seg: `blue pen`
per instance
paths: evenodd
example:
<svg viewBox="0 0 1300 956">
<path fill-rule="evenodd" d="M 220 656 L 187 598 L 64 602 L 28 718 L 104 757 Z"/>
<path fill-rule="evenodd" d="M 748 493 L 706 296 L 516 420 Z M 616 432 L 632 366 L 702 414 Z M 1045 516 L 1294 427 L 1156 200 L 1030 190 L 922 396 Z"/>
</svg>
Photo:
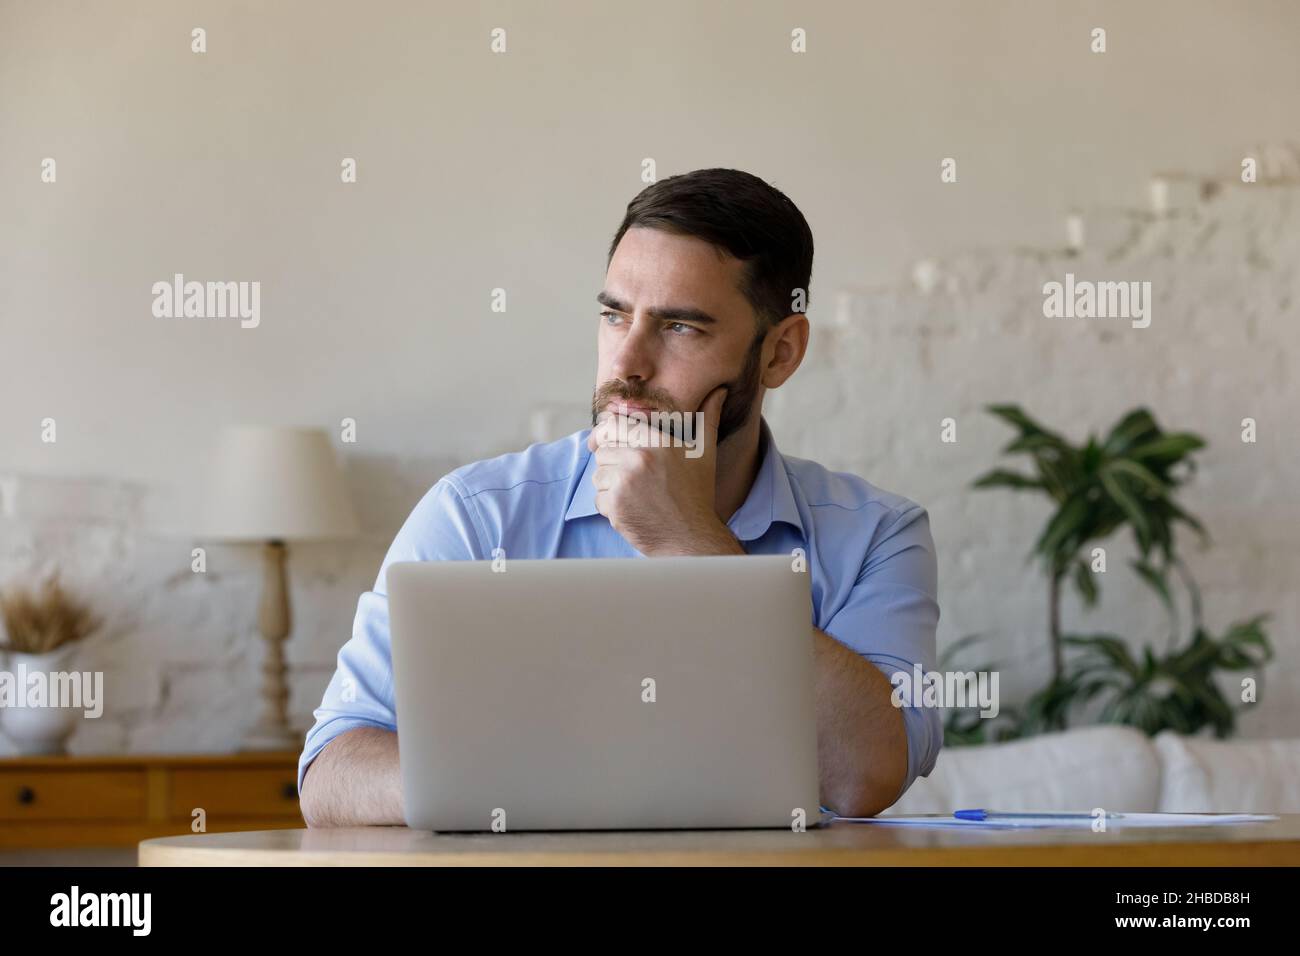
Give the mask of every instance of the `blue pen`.
<svg viewBox="0 0 1300 956">
<path fill-rule="evenodd" d="M 980 809 L 968 809 L 954 811 L 954 818 L 971 821 L 981 821 L 1003 819 L 1097 819 L 1095 815 L 1090 813 L 1048 812 L 1007 813 Z M 1123 819 L 1123 814 L 1107 813 L 1103 815 L 1107 819 Z"/>
</svg>

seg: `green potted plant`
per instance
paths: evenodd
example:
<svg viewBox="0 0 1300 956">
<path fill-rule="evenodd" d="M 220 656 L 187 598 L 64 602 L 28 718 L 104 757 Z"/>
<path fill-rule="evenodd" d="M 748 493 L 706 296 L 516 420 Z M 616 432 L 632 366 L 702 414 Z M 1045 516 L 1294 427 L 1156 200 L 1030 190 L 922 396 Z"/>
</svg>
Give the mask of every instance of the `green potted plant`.
<svg viewBox="0 0 1300 956">
<path fill-rule="evenodd" d="M 1074 709 L 1096 699 L 1100 705 L 1099 721 L 1129 724 L 1152 734 L 1168 728 L 1190 735 L 1208 726 L 1221 738 L 1233 732 L 1236 712 L 1217 685 L 1218 672 L 1259 668 L 1272 657 L 1262 614 L 1230 626 L 1216 638 L 1203 625 L 1199 589 L 1176 550 L 1176 525 L 1186 524 L 1208 542 L 1204 526 L 1174 500 L 1174 494 L 1196 471 L 1192 454 L 1204 447 L 1204 440 L 1189 432 L 1164 432 L 1146 408 L 1128 412 L 1102 438 L 1092 435 L 1078 447 L 1034 420 L 1015 405 L 993 405 L 987 410 L 1018 430 L 1002 454 L 1028 455 L 1033 467 L 1029 473 L 997 468 L 976 479 L 975 488 L 1008 488 L 1045 494 L 1056 507 L 1035 541 L 1029 559 L 1039 558 L 1048 582 L 1048 634 L 1052 663 L 1051 681 L 1018 708 L 1002 708 L 998 727 L 990 727 L 967 713 L 953 713 L 946 724 L 946 737 L 955 744 L 1007 739 L 1066 728 Z M 1061 625 L 1061 594 L 1068 582 L 1076 589 L 1086 607 L 1098 603 L 1100 591 L 1087 549 L 1126 528 L 1131 531 L 1140 556 L 1131 563 L 1134 571 L 1160 598 L 1170 617 L 1170 635 L 1163 653 L 1146 646 L 1136 656 L 1122 637 L 1114 634 L 1068 634 Z M 1175 577 L 1189 593 L 1192 631 L 1185 641 L 1180 640 L 1181 623 L 1170 579 Z M 951 647 L 939 666 L 952 667 L 956 657 L 982 637 L 971 635 Z"/>
</svg>

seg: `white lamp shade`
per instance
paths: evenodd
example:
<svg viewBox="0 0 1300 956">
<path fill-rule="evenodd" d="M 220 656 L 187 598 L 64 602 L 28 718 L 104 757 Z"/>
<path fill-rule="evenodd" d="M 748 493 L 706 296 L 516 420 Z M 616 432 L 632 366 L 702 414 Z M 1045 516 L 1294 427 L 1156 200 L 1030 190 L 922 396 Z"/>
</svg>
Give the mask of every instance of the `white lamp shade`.
<svg viewBox="0 0 1300 956">
<path fill-rule="evenodd" d="M 202 533 L 211 539 L 234 541 L 301 540 L 349 537 L 357 532 L 357 523 L 341 470 L 336 461 L 327 433 L 322 429 L 266 426 L 232 426 L 221 431 L 209 473 L 201 520 Z"/>
</svg>

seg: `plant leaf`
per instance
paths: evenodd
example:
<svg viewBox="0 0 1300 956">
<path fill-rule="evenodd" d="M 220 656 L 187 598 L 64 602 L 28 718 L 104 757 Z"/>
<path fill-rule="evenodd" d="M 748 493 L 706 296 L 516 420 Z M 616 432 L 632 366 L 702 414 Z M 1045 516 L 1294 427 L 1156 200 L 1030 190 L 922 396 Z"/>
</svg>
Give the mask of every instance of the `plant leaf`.
<svg viewBox="0 0 1300 956">
<path fill-rule="evenodd" d="M 1140 464 L 1130 460 L 1121 458 L 1109 461 L 1103 470 L 1118 471 L 1131 475 L 1140 481 L 1156 497 L 1165 498 L 1172 486 L 1159 478 L 1148 469 Z"/>
<path fill-rule="evenodd" d="M 1135 532 L 1141 550 L 1144 555 L 1150 551 L 1151 537 L 1149 521 L 1139 502 L 1123 487 L 1121 482 L 1107 469 L 1099 471 L 1099 477 L 1111 499 L 1124 512 Z"/>
<path fill-rule="evenodd" d="M 1081 559 L 1075 564 L 1074 582 L 1086 606 L 1096 606 L 1099 591 L 1094 574 L 1086 560 Z"/>
<path fill-rule="evenodd" d="M 1205 441 L 1197 435 L 1190 433 L 1171 433 L 1133 447 L 1127 450 L 1126 457 L 1132 460 L 1158 462 L 1166 465 L 1171 464 L 1198 450 L 1205 448 Z"/>
<path fill-rule="evenodd" d="M 1041 480 L 1005 469 L 993 469 L 972 483 L 973 488 L 1007 487 L 1015 488 L 1043 489 L 1043 484 Z"/>
</svg>

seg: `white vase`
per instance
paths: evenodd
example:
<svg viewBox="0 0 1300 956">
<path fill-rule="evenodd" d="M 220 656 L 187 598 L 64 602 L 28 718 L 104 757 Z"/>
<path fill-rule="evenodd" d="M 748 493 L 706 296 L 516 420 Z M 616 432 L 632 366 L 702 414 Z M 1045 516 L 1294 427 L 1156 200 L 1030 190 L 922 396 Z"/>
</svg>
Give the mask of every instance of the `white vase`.
<svg viewBox="0 0 1300 956">
<path fill-rule="evenodd" d="M 84 712 L 83 707 L 27 706 L 28 685 L 24 675 L 42 673 L 48 675 L 67 670 L 68 663 L 77 647 L 72 644 L 44 654 L 9 652 L 4 656 L 4 669 L 9 674 L 4 679 L 12 684 L 14 698 L 13 705 L 8 707 L 5 697 L 0 696 L 0 730 L 15 746 L 21 755 L 57 755 L 65 752 L 67 739 L 71 736 Z"/>
</svg>

